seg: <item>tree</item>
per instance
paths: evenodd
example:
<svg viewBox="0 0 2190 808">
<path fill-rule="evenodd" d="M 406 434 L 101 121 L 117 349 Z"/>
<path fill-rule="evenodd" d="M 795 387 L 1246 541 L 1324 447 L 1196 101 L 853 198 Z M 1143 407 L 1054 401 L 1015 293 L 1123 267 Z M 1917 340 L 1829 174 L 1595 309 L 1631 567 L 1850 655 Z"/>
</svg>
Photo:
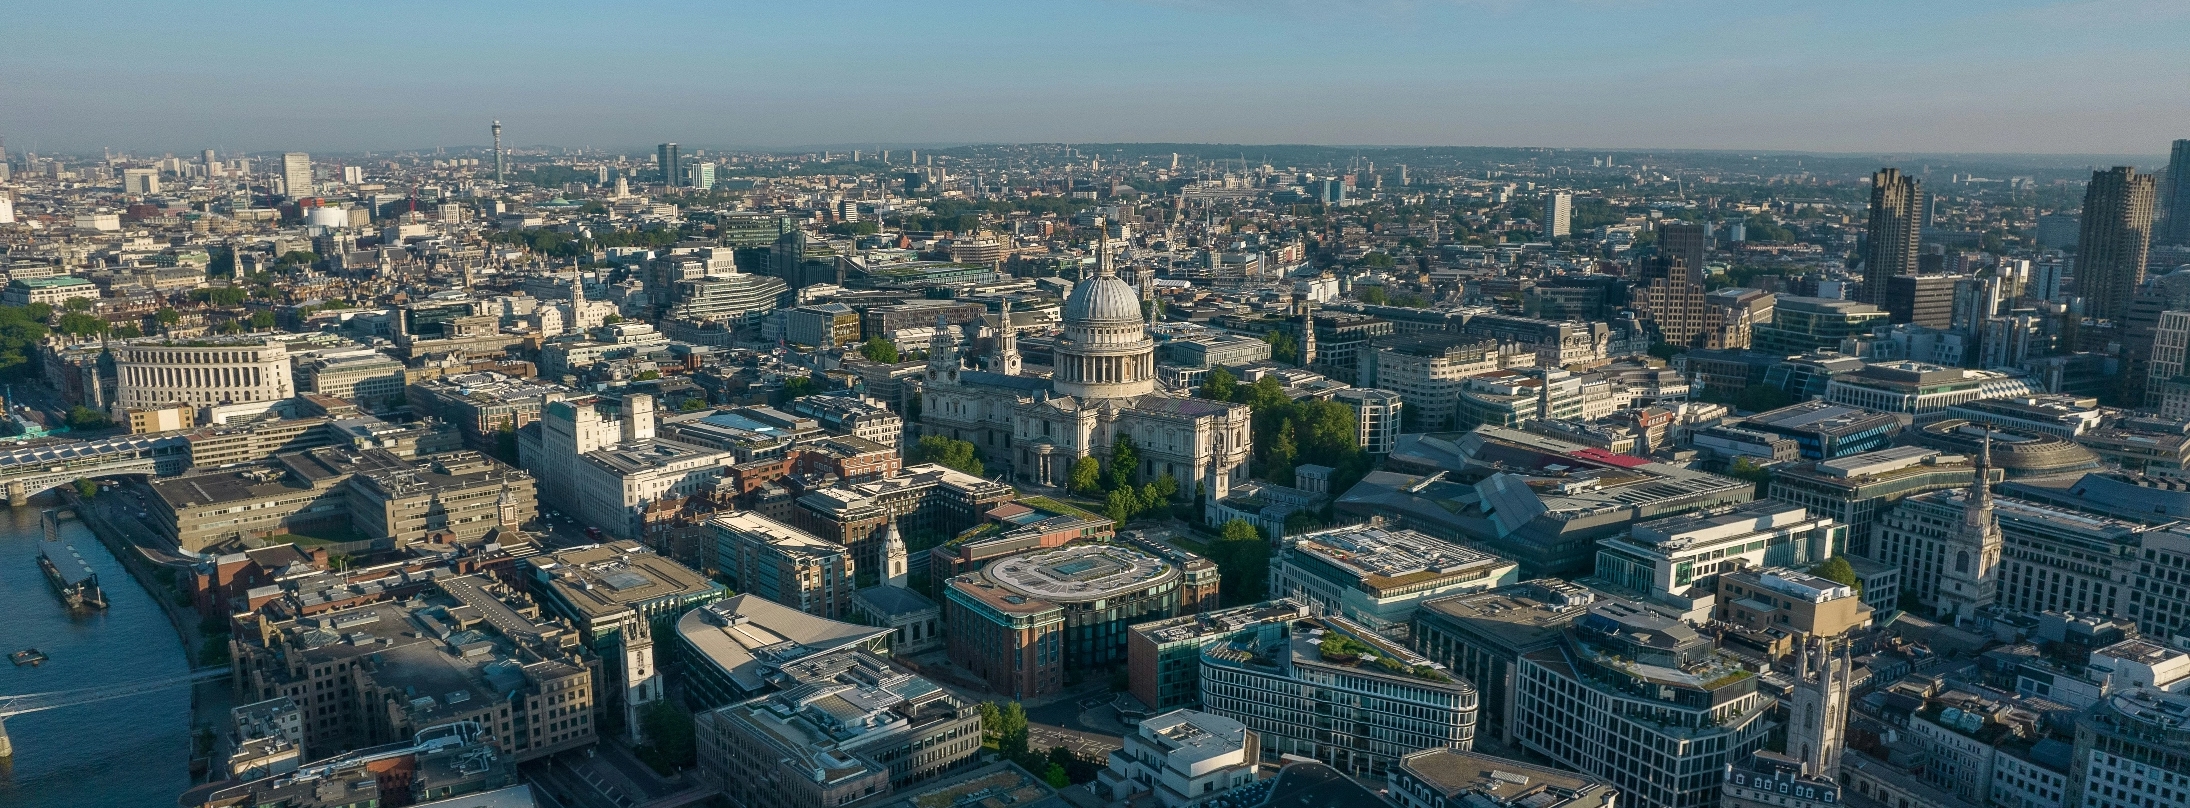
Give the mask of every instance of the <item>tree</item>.
<svg viewBox="0 0 2190 808">
<path fill-rule="evenodd" d="M 1131 488 L 1137 475 L 1139 460 L 1137 446 L 1130 436 L 1120 434 L 1114 441 L 1110 459 L 1109 480 L 1109 489 L 1127 489 Z"/>
<path fill-rule="evenodd" d="M 1298 341 L 1289 334 L 1276 330 L 1271 330 L 1265 335 L 1264 340 L 1271 345 L 1271 358 L 1276 361 L 1288 364 L 1298 364 L 1301 356 L 1301 349 Z"/>
<path fill-rule="evenodd" d="M 1075 461 L 1069 472 L 1069 487 L 1073 492 L 1086 496 L 1095 496 L 1102 493 L 1102 478 L 1100 462 L 1095 457 L 1083 457 Z"/>
<path fill-rule="evenodd" d="M 1048 766 L 1043 775 L 1044 781 L 1053 788 L 1060 789 L 1066 788 L 1071 784 L 1066 771 L 1062 765 L 1052 762 Z"/>
<path fill-rule="evenodd" d="M 1862 585 L 1851 563 L 1843 556 L 1836 555 L 1817 564 L 1808 571 L 1812 574 L 1851 587 L 1860 595 L 1862 591 Z"/>
<path fill-rule="evenodd" d="M 1732 404 L 1736 409 L 1751 412 L 1764 412 L 1789 406 L 1795 403 L 1794 397 L 1782 388 L 1767 384 L 1758 383 L 1744 387 L 1734 396 Z"/>
<path fill-rule="evenodd" d="M 81 337 L 88 337 L 107 332 L 110 326 L 108 322 L 96 316 L 80 312 L 69 312 L 62 315 L 57 324 L 58 330 L 66 334 Z"/>
<path fill-rule="evenodd" d="M 1141 506 L 1137 495 L 1130 486 L 1110 491 L 1106 499 L 1105 514 L 1114 522 L 1122 525 L 1139 512 Z"/>
<path fill-rule="evenodd" d="M 646 705 L 640 713 L 640 728 L 656 758 L 670 770 L 663 774 L 671 774 L 677 769 L 693 766 L 696 762 L 696 741 L 695 726 L 691 714 L 665 699 L 660 699 Z"/>
<path fill-rule="evenodd" d="M 30 349 L 47 336 L 49 329 L 44 322 L 51 309 L 42 314 L 34 311 L 40 305 L 0 307 L 0 377 L 19 378 L 36 372 L 36 365 L 30 361 Z"/>
<path fill-rule="evenodd" d="M 1156 502 L 1168 502 L 1175 499 L 1180 489 L 1178 481 L 1170 472 L 1166 471 L 1151 485 L 1154 493 Z"/>
<path fill-rule="evenodd" d="M 659 370 L 647 370 L 639 373 L 634 376 L 634 380 L 639 381 L 646 381 L 657 380 L 663 377 Z"/>
<path fill-rule="evenodd" d="M 1381 286 L 1365 286 L 1356 292 L 1356 298 L 1369 305 L 1386 305 L 1389 301 L 1389 297 L 1385 289 Z"/>
<path fill-rule="evenodd" d="M 786 401 L 814 394 L 819 392 L 819 385 L 810 377 L 791 377 L 784 380 L 782 390 Z"/>
<path fill-rule="evenodd" d="M 93 304 L 90 299 L 81 297 L 71 297 L 64 300 L 63 309 L 68 312 L 87 312 L 92 308 Z"/>
<path fill-rule="evenodd" d="M 275 265 L 277 269 L 290 266 L 310 266 L 319 260 L 319 256 L 313 252 L 300 250 L 287 252 L 277 259 Z"/>
<path fill-rule="evenodd" d="M 620 315 L 614 314 L 609 314 L 604 317 L 602 321 L 604 325 L 612 325 L 620 323 L 624 320 Z"/>
<path fill-rule="evenodd" d="M 80 498 L 88 500 L 94 498 L 99 490 L 97 484 L 91 480 L 83 478 L 79 478 L 74 481 L 73 485 Z"/>
<path fill-rule="evenodd" d="M 1739 457 L 1729 466 L 1728 475 L 1736 478 L 1753 482 L 1756 486 L 1756 496 L 1760 498 L 1765 497 L 1772 475 L 1771 470 L 1747 457 Z"/>
<path fill-rule="evenodd" d="M 991 708 L 995 711 L 994 736 L 997 740 L 999 752 L 1008 758 L 1016 760 L 1024 757 L 1028 750 L 1028 720 L 1023 707 L 1019 702 L 1013 701 Z M 984 710 L 984 718 L 989 714 Z"/>
<path fill-rule="evenodd" d="M 262 310 L 253 313 L 248 319 L 248 325 L 252 331 L 265 331 L 271 329 L 275 326 L 275 317 L 272 312 Z"/>
<path fill-rule="evenodd" d="M 888 364 L 894 364 L 901 361 L 900 353 L 893 341 L 880 337 L 874 337 L 862 344 L 859 351 L 862 356 L 871 361 Z"/>
<path fill-rule="evenodd" d="M 943 435 L 928 435 L 921 438 L 915 448 L 916 461 L 937 464 L 972 475 L 979 476 L 985 472 L 979 456 L 978 449 L 972 442 L 953 439 Z"/>
<path fill-rule="evenodd" d="M 685 399 L 679 407 L 680 412 L 695 412 L 700 410 L 706 408 L 707 404 L 703 399 L 695 397 Z"/>
<path fill-rule="evenodd" d="M 110 426 L 113 422 L 107 415 L 98 410 L 82 405 L 71 406 L 66 414 L 65 419 L 66 424 L 72 429 L 83 430 L 98 429 Z"/>
<path fill-rule="evenodd" d="M 1205 376 L 1202 384 L 1197 393 L 1200 398 L 1222 401 L 1230 401 L 1234 399 L 1237 382 L 1236 377 L 1224 368 L 1219 367 L 1211 370 Z"/>
<path fill-rule="evenodd" d="M 517 439 L 516 430 L 513 420 L 505 419 L 495 433 L 495 456 L 506 463 L 514 465 L 518 462 Z"/>
<path fill-rule="evenodd" d="M 1220 569 L 1220 591 L 1226 602 L 1234 604 L 1259 602 L 1266 598 L 1269 545 L 1260 528 L 1245 520 L 1235 519 L 1224 525 L 1219 540 L 1209 546 L 1208 556 Z"/>
<path fill-rule="evenodd" d="M 1680 347 L 1664 342 L 1655 342 L 1646 350 L 1650 356 L 1665 360 L 1670 360 L 1674 357 L 1685 352 Z"/>
<path fill-rule="evenodd" d="M 112 334 L 118 338 L 135 338 L 143 336 L 142 331 L 138 325 L 134 323 L 125 323 L 113 328 Z"/>
</svg>

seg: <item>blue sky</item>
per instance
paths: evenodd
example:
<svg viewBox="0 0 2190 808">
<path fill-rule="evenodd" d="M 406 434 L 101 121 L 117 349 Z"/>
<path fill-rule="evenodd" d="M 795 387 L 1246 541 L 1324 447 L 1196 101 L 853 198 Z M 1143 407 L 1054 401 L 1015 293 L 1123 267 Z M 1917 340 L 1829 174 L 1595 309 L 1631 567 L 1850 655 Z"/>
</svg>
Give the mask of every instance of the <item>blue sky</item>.
<svg viewBox="0 0 2190 808">
<path fill-rule="evenodd" d="M 0 134 L 13 150 L 377 150 L 483 143 L 488 119 L 501 118 L 510 143 L 635 148 L 668 139 L 696 146 L 767 148 L 1010 141 L 1138 141 L 1770 149 L 1852 152 L 2162 153 L 2170 139 L 2190 136 L 2190 4 L 2180 0 L 1685 2 L 1674 0 L 1046 0 L 892 3 L 822 0 L 762 2 L 164 2 L 30 3 L 0 0 Z"/>
</svg>

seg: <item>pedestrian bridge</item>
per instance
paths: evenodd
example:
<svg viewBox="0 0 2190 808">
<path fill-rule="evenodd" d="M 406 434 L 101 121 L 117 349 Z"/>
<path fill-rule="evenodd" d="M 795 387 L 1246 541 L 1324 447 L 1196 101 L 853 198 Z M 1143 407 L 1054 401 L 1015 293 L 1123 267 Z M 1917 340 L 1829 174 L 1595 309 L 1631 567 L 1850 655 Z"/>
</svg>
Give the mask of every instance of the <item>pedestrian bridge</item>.
<svg viewBox="0 0 2190 808">
<path fill-rule="evenodd" d="M 190 454 L 188 440 L 181 432 L 161 435 L 137 435 L 19 447 L 0 453 L 0 489 L 10 505 L 25 505 L 32 496 L 79 479 L 130 475 L 159 476 L 178 474 L 187 469 Z"/>
<path fill-rule="evenodd" d="M 88 704 L 156 692 L 229 676 L 232 670 L 226 668 L 199 669 L 177 677 L 140 680 L 76 690 L 0 696 L 0 761 L 12 757 L 12 742 L 5 733 L 4 719 L 17 715 Z"/>
</svg>

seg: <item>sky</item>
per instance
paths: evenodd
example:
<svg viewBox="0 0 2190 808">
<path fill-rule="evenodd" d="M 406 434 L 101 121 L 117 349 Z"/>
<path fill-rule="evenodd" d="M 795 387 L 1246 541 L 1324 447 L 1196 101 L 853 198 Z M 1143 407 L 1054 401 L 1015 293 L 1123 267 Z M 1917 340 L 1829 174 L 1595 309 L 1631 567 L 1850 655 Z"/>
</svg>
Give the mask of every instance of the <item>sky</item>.
<svg viewBox="0 0 2190 808">
<path fill-rule="evenodd" d="M 781 149 L 1004 142 L 1181 142 L 1781 150 L 1851 153 L 2163 154 L 2172 139 L 2190 137 L 2190 4 L 2179 0 L 1837 0 L 1714 2 L 1671 0 L 1067 0 L 500 2 L 496 0 L 181 3 L 140 0 L 37 4 L 0 0 L 0 130 L 11 151 L 366 151 L 483 144 L 498 117 L 508 144 L 635 149 L 670 140 L 701 148 Z"/>
</svg>

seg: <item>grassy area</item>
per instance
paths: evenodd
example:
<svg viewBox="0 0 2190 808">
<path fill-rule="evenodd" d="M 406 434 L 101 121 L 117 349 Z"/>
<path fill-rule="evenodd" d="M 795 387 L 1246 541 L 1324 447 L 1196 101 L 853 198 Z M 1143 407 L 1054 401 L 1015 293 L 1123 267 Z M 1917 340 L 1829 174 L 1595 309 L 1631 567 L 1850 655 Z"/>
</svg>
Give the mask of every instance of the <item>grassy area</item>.
<svg viewBox="0 0 2190 808">
<path fill-rule="evenodd" d="M 1037 496 L 1021 498 L 1019 502 L 1030 507 L 1056 513 L 1090 519 L 1100 519 L 1107 518 L 1079 506 L 1057 498 Z"/>
</svg>

